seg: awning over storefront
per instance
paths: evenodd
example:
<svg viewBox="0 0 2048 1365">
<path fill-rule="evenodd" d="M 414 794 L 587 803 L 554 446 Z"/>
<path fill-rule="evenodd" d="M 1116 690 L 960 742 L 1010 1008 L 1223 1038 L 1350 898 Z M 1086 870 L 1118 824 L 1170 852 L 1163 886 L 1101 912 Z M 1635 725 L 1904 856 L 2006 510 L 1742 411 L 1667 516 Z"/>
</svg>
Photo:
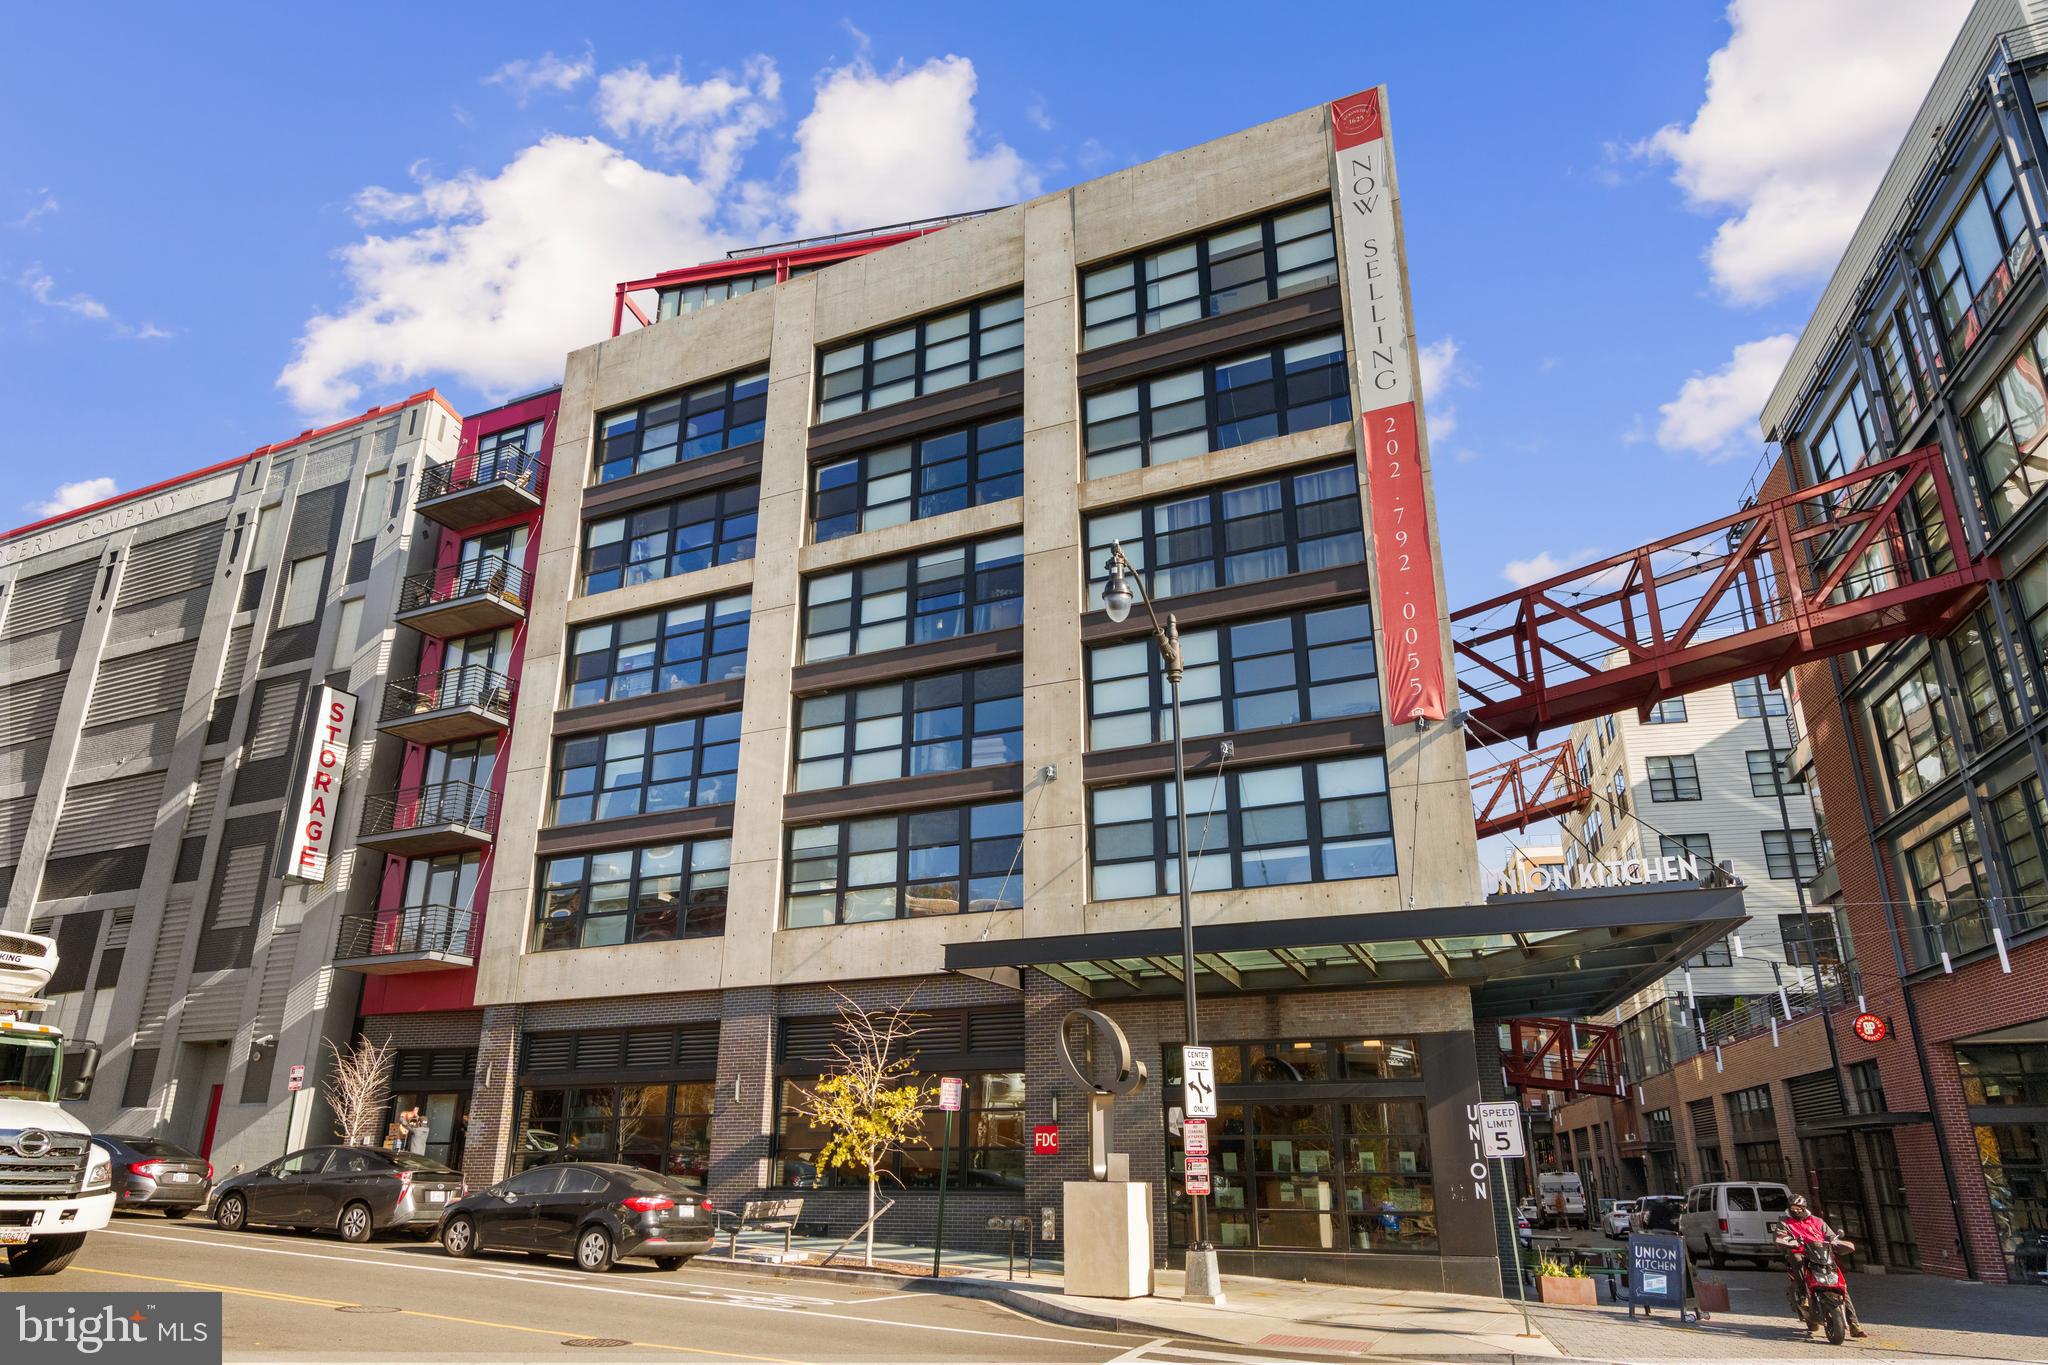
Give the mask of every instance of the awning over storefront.
<svg viewBox="0 0 2048 1365">
<path fill-rule="evenodd" d="M 1502 895 L 1477 906 L 1198 925 L 1195 932 L 1198 989 L 1205 993 L 1263 993 L 1302 989 L 1460 983 L 1472 986 L 1477 1017 L 1586 1015 L 1612 1007 L 1745 922 L 1741 886 L 1654 885 Z M 1176 996 L 1181 992 L 1179 928 L 1170 927 L 948 944 L 947 969 L 985 976 L 1028 966 L 1097 1001 Z"/>
</svg>

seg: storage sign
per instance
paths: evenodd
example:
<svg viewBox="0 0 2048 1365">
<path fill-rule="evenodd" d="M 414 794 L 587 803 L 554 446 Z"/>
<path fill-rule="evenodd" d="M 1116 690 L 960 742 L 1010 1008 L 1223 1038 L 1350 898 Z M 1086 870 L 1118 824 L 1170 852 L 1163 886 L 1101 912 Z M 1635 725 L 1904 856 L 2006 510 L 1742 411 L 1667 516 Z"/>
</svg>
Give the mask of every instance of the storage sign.
<svg viewBox="0 0 2048 1365">
<path fill-rule="evenodd" d="M 303 792 L 296 822 L 291 832 L 284 875 L 310 882 L 324 882 L 330 853 L 335 844 L 335 822 L 339 809 L 340 791 L 347 765 L 357 701 L 354 694 L 324 686 L 318 692 L 306 763 Z"/>
</svg>

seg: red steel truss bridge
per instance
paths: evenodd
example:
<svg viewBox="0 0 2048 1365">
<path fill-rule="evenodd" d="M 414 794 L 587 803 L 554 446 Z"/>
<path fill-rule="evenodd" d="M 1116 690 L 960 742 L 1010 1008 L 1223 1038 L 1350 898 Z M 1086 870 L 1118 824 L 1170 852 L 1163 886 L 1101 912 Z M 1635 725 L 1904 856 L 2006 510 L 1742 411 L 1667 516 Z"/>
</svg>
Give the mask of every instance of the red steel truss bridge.
<svg viewBox="0 0 2048 1365">
<path fill-rule="evenodd" d="M 1535 747 L 1543 731 L 1631 709 L 1646 717 L 1659 700 L 1762 675 L 1776 683 L 1792 666 L 1918 634 L 1943 634 L 1976 607 L 1996 564 L 1969 558 L 1966 534 L 1940 447 L 1931 445 L 1799 490 L 1764 499 L 1722 518 L 1457 611 L 1451 617 L 1460 700 L 1471 744 L 1526 741 L 1531 751 L 1473 774 L 1475 818 L 1482 837 L 1584 806 L 1592 797 L 1566 743 Z"/>
</svg>

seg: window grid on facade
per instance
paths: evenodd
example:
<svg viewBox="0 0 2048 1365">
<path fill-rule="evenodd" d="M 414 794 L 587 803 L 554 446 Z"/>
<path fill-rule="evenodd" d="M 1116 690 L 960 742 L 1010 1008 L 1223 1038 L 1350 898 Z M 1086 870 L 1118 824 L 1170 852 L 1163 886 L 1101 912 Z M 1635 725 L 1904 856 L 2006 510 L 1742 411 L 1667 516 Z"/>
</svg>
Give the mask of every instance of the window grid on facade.
<svg viewBox="0 0 2048 1365">
<path fill-rule="evenodd" d="M 1380 708 L 1369 608 L 1364 602 L 1319 611 L 1184 631 L 1181 638 L 1185 669 L 1182 685 L 1184 734 L 1199 736 L 1378 712 Z M 1099 750 L 1171 740 L 1173 721 L 1162 663 L 1150 637 L 1092 647 L 1089 652 L 1090 749 Z"/>
<path fill-rule="evenodd" d="M 1126 260 L 1082 273 L 1083 350 L 1256 305 L 1297 292 L 1337 282 L 1335 241 L 1328 201 L 1320 200 L 1156 248 Z"/>
<path fill-rule="evenodd" d="M 1015 1191 L 1024 1186 L 1027 1149 L 1025 1072 L 1017 1070 L 959 1070 L 953 1073 L 962 1083 L 962 1109 L 956 1117 L 950 1158 L 946 1158 L 943 1134 L 948 1115 L 934 1106 L 924 1111 L 920 1125 L 925 1145 L 907 1147 L 892 1154 L 880 1168 L 903 1188 L 927 1189 L 936 1187 L 941 1164 L 949 1159 L 948 1182 L 954 1188 Z M 859 1185 L 865 1175 L 823 1165 L 818 1156 L 833 1134 L 814 1123 L 806 1112 L 803 1081 L 783 1077 L 771 1178 L 773 1185 L 812 1189 Z M 901 1083 L 935 1090 L 938 1078 L 906 1072 Z"/>
<path fill-rule="evenodd" d="M 850 343 L 836 344 L 823 349 L 820 356 L 821 422 L 881 407 L 1021 369 L 1023 296 L 1015 292 L 877 332 Z"/>
<path fill-rule="evenodd" d="M 1023 537 L 1008 536 L 977 542 L 950 546 L 899 559 L 873 562 L 806 580 L 804 594 L 804 658 L 808 661 L 836 658 L 1018 626 L 1022 623 Z"/>
<path fill-rule="evenodd" d="M 1022 802 L 1014 800 L 792 827 L 789 831 L 784 922 L 786 929 L 1015 908 L 1021 904 Z"/>
<path fill-rule="evenodd" d="M 1972 733 L 1980 749 L 1989 748 L 2004 739 L 2021 713 L 2011 660 L 2000 647 L 1995 623 L 1987 606 L 1974 613 L 1950 637 L 1962 706 Z"/>
<path fill-rule="evenodd" d="M 658 1172 L 699 1191 L 706 1187 L 710 1154 L 709 1129 L 714 1100 L 715 1081 L 678 1084 L 640 1083 L 528 1088 L 521 1091 L 521 1148 L 513 1164 L 528 1171 L 570 1161 L 616 1162 Z M 544 1172 L 535 1170 L 534 1194 L 546 1189 Z"/>
<path fill-rule="evenodd" d="M 1090 517 L 1087 524 L 1089 605 L 1101 607 L 1102 569 L 1113 541 L 1120 544 L 1135 570 L 1145 574 L 1148 593 L 1159 599 L 1363 561 L 1362 509 L 1353 465 L 1345 464 L 1281 476 Z"/>
<path fill-rule="evenodd" d="M 1733 684 L 1737 715 L 1742 718 L 1754 719 L 1766 717 L 1781 717 L 1787 715 L 1787 704 L 1784 694 L 1776 688 L 1766 688 L 1761 678 L 1746 678 Z"/>
<path fill-rule="evenodd" d="M 732 711 L 570 738 L 557 742 L 553 780 L 552 823 L 567 824 L 670 812 L 694 807 L 730 803 L 735 797 L 741 713 Z"/>
<path fill-rule="evenodd" d="M 1902 676 L 1894 686 L 1876 698 L 1869 711 L 1875 727 L 1880 761 L 1890 781 L 1894 802 L 1902 806 L 1952 774 L 1955 758 L 1941 683 L 1934 660 L 1928 656 Z"/>
<path fill-rule="evenodd" d="M 1663 699 L 1654 704 L 1644 722 L 1646 724 L 1683 724 L 1688 720 L 1685 698 L 1681 697 L 1673 697 Z"/>
<path fill-rule="evenodd" d="M 1973 463 L 1993 521 L 2003 526 L 2048 485 L 2048 395 L 2044 390 L 2041 366 L 2048 361 L 2048 328 L 2036 333 L 1968 412 L 1966 420 Z"/>
<path fill-rule="evenodd" d="M 1781 830 L 1761 831 L 1768 876 L 1773 879 L 1796 879 L 1803 882 L 1818 876 L 1820 868 L 1817 843 L 1811 829 Z"/>
<path fill-rule="evenodd" d="M 1350 404 L 1343 337 L 1334 334 L 1264 349 L 1086 396 L 1084 403 L 1085 477 L 1091 479 L 1235 447 L 1287 433 L 1312 430 L 1350 420 Z"/>
<path fill-rule="evenodd" d="M 603 483 L 693 460 L 733 447 L 760 441 L 764 427 L 768 376 L 764 371 L 724 378 L 604 415 L 599 421 L 599 442 L 596 457 L 596 479 Z"/>
<path fill-rule="evenodd" d="M 1804 786 L 1799 778 L 1790 776 L 1781 777 L 1779 765 L 1771 750 L 1750 750 L 1745 753 L 1746 764 L 1753 797 L 1774 797 L 1781 791 L 1788 796 L 1804 794 Z"/>
<path fill-rule="evenodd" d="M 656 322 L 696 312 L 709 305 L 773 287 L 778 280 L 774 271 L 666 288 L 658 291 Z"/>
<path fill-rule="evenodd" d="M 1903 429 L 1918 413 L 1921 405 L 1932 393 L 1925 357 L 1907 319 L 1904 305 L 1900 305 L 1886 318 L 1875 345 L 1875 356 L 1896 425 Z"/>
<path fill-rule="evenodd" d="M 1958 358 L 1979 340 L 1989 312 L 1996 307 L 2031 249 L 2031 236 L 2010 168 L 2003 154 L 1995 155 L 1934 252 L 1926 271 L 1933 304 L 1952 358 Z"/>
<path fill-rule="evenodd" d="M 1396 873 L 1384 760 L 1379 753 L 1293 765 L 1244 769 L 1192 778 L 1188 783 L 1189 864 L 1194 892 L 1387 876 Z M 1108 900 L 1178 893 L 1174 786 L 1169 780 L 1098 789 L 1090 793 L 1093 900 Z"/>
<path fill-rule="evenodd" d="M 964 672 L 939 674 L 802 699 L 800 704 L 795 786 L 802 791 L 1021 762 L 1023 717 L 1021 664 L 1008 662 Z"/>
<path fill-rule="evenodd" d="M 715 599 L 705 599 L 571 629 L 567 704 L 578 706 L 719 682 L 745 674 L 751 607 L 750 593 Z"/>
<path fill-rule="evenodd" d="M 1689 755 L 1660 755 L 1647 758 L 1646 763 L 1652 801 L 1660 803 L 1702 800 L 1696 757 Z"/>
<path fill-rule="evenodd" d="M 589 595 L 702 570 L 716 565 L 752 559 L 755 551 L 758 489 L 748 484 L 684 498 L 587 523 L 583 536 L 582 594 Z"/>
<path fill-rule="evenodd" d="M 1825 482 L 1855 469 L 1880 448 L 1880 438 L 1875 416 L 1860 381 L 1852 381 L 1847 392 L 1828 422 L 1809 439 L 1816 482 Z"/>
<path fill-rule="evenodd" d="M 723 934 L 730 860 L 730 839 L 717 838 L 542 859 L 542 881 L 535 946 L 538 951 L 661 941 Z"/>
<path fill-rule="evenodd" d="M 820 542 L 1022 496 L 1022 417 L 1011 417 L 965 429 L 926 437 L 815 467 L 813 474 L 812 513 L 814 538 Z"/>
<path fill-rule="evenodd" d="M 1922 957 L 1917 965 L 1924 968 L 1937 963 L 1942 953 L 1957 955 L 1989 946 L 1990 939 L 1983 913 L 1988 881 L 1977 831 L 1968 817 L 1953 823 L 1909 849 L 1905 859 L 1914 894 L 1914 910 L 1921 932 Z"/>
</svg>

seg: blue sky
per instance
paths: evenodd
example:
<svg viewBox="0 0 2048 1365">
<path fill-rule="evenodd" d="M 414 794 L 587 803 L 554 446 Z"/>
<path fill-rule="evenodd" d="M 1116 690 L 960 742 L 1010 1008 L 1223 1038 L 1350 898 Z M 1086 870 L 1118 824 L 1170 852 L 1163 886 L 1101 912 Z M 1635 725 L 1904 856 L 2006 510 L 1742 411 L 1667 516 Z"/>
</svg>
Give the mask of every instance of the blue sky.
<svg viewBox="0 0 2048 1365">
<path fill-rule="evenodd" d="M 984 206 L 1074 182 L 1384 81 L 1389 87 L 1419 337 L 1432 360 L 1430 418 L 1450 600 L 1459 605 L 1507 589 L 1514 574 L 1622 549 L 1730 508 L 1760 456 L 1752 417 L 1961 16 L 1960 0 L 1828 0 L 1773 6 L 1738 4 L 1238 6 L 822 7 L 725 5 L 228 7 L 36 6 L 13 15 L 15 61 L 0 108 L 0 358 L 17 413 L 1 448 L 0 526 L 31 520 L 45 505 L 138 486 L 434 384 L 466 411 L 558 379 L 560 354 L 608 331 L 611 282 L 795 233 Z"/>
</svg>

